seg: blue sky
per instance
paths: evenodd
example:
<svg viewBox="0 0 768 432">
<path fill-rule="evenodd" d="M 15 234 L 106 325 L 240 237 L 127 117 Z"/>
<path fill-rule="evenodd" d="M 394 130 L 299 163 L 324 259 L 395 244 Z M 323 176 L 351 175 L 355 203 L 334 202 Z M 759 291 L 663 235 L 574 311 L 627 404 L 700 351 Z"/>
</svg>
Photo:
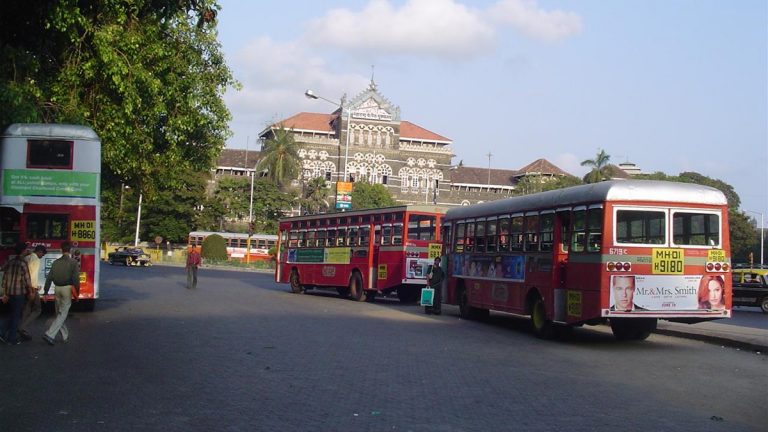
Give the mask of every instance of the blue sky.
<svg viewBox="0 0 768 432">
<path fill-rule="evenodd" d="M 372 64 L 380 93 L 401 109 L 402 118 L 453 140 L 454 162 L 487 168 L 490 159 L 491 168 L 517 169 L 541 157 L 579 177 L 587 171 L 579 163 L 605 149 L 614 164 L 631 160 L 646 172 L 661 171 L 671 175 L 690 170 L 733 184 L 745 210 L 768 213 L 768 8 L 764 0 L 717 1 L 699 0 L 594 1 L 494 0 L 382 0 L 253 2 L 244 0 L 220 0 L 219 37 L 229 64 L 242 88 L 224 96 L 233 117 L 228 148 L 256 148 L 256 136 L 266 125 L 299 112 L 332 112 L 333 105 L 303 97 L 306 88 L 333 101 L 362 92 L 370 82 Z"/>
</svg>

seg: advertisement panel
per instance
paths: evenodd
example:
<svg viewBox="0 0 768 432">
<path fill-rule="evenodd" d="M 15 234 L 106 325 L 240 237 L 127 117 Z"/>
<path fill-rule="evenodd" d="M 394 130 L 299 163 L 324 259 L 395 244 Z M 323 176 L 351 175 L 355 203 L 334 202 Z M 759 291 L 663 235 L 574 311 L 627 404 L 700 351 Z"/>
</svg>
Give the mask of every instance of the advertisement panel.
<svg viewBox="0 0 768 432">
<path fill-rule="evenodd" d="M 336 183 L 336 203 L 335 208 L 337 209 L 348 210 L 352 208 L 352 195 L 353 183 L 349 182 L 344 182 L 340 181 Z"/>
<path fill-rule="evenodd" d="M 613 275 L 611 279 L 610 302 L 610 310 L 626 312 L 631 311 L 662 311 L 685 310 L 725 310 L 724 277 L 720 275 Z"/>
</svg>

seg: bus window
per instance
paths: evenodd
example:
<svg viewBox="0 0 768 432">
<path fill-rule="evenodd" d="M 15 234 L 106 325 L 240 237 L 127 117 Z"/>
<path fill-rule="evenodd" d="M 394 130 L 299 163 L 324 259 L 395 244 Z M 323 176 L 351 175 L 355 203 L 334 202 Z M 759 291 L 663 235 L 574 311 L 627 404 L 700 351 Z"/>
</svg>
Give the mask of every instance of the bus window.
<svg viewBox="0 0 768 432">
<path fill-rule="evenodd" d="M 486 242 L 485 233 L 485 227 L 486 221 L 484 220 L 482 221 L 477 221 L 475 224 L 475 244 L 474 250 L 479 253 L 484 253 L 486 250 L 485 246 Z"/>
<path fill-rule="evenodd" d="M 573 225 L 571 242 L 571 246 L 570 250 L 573 252 L 582 252 L 586 249 L 584 245 L 586 238 L 586 210 L 577 210 L 573 212 Z"/>
<path fill-rule="evenodd" d="M 307 230 L 306 245 L 308 247 L 315 247 L 316 245 L 316 239 L 317 231 L 315 230 L 309 230 L 308 232 Z"/>
<path fill-rule="evenodd" d="M 358 233 L 359 228 L 357 227 L 350 227 L 348 231 L 348 241 L 347 245 L 350 246 L 358 246 Z"/>
<path fill-rule="evenodd" d="M 444 245 L 450 245 L 452 237 L 451 236 L 451 225 L 442 225 L 441 227 L 440 240 Z M 443 253 L 447 253 L 447 248 L 445 248 Z"/>
<path fill-rule="evenodd" d="M 368 226 L 362 226 L 364 227 L 360 227 L 359 236 L 359 242 L 360 246 L 369 246 L 370 242 L 370 227 Z"/>
<path fill-rule="evenodd" d="M 306 243 L 307 237 L 307 232 L 302 230 L 299 234 L 298 246 L 299 248 L 307 246 L 307 241 Z"/>
<path fill-rule="evenodd" d="M 257 248 L 261 249 L 265 249 L 266 247 L 266 240 L 264 239 L 258 239 L 257 244 Z"/>
<path fill-rule="evenodd" d="M 616 239 L 617 243 L 633 244 L 666 244 L 666 240 L 665 233 L 666 229 L 665 218 L 665 212 L 658 210 L 624 210 L 620 209 L 616 211 Z"/>
<path fill-rule="evenodd" d="M 381 232 L 381 227 L 380 225 L 376 225 L 374 229 L 374 245 L 378 245 L 381 244 L 381 237 L 382 239 Z"/>
<path fill-rule="evenodd" d="M 298 242 L 298 232 L 296 231 L 291 231 L 290 234 L 289 247 L 294 248 L 297 246 Z"/>
<path fill-rule="evenodd" d="M 334 247 L 336 244 L 336 238 L 337 232 L 335 228 L 329 228 L 327 231 L 327 235 L 325 247 Z"/>
<path fill-rule="evenodd" d="M 409 215 L 408 228 L 408 239 L 419 240 L 435 240 L 436 222 L 436 215 Z"/>
<path fill-rule="evenodd" d="M 539 217 L 538 215 L 531 215 L 525 217 L 525 243 L 524 247 L 525 251 L 537 251 L 539 247 L 538 242 L 539 237 L 538 233 Z"/>
<path fill-rule="evenodd" d="M 560 252 L 568 252 L 570 244 L 570 217 L 571 215 L 569 210 L 565 211 L 559 211 L 557 213 L 561 223 L 560 231 L 561 235 L 560 242 Z"/>
<path fill-rule="evenodd" d="M 20 238 L 20 213 L 14 209 L 5 207 L 0 207 L 0 245 L 5 246 L 9 246 L 17 244 Z"/>
<path fill-rule="evenodd" d="M 283 230 L 281 235 L 281 239 L 282 243 L 281 244 L 280 249 L 283 250 L 287 249 L 288 245 L 289 230 Z"/>
<path fill-rule="evenodd" d="M 66 240 L 68 237 L 68 231 L 67 229 L 69 220 L 68 215 L 60 214 L 29 214 L 27 217 L 26 237 L 30 240 Z"/>
<path fill-rule="evenodd" d="M 347 239 L 346 236 L 347 230 L 344 228 L 339 228 L 337 231 L 337 241 L 336 246 L 343 246 L 347 243 Z"/>
<path fill-rule="evenodd" d="M 486 226 L 486 248 L 487 252 L 497 252 L 497 220 L 488 220 Z"/>
<path fill-rule="evenodd" d="M 73 155 L 74 141 L 50 140 L 33 140 L 28 140 L 27 163 L 27 168 L 67 169 L 71 170 L 73 167 Z"/>
<path fill-rule="evenodd" d="M 510 228 L 510 251 L 523 251 L 523 224 L 524 218 L 521 216 L 511 217 Z"/>
<path fill-rule="evenodd" d="M 392 226 L 390 225 L 386 225 L 382 227 L 381 244 L 382 245 L 389 245 L 391 244 L 392 236 Z"/>
<path fill-rule="evenodd" d="M 588 231 L 587 242 L 587 252 L 599 252 L 601 248 L 602 238 L 603 208 L 593 208 L 588 210 L 588 216 L 587 227 Z"/>
<path fill-rule="evenodd" d="M 474 242 L 475 222 L 470 222 L 466 224 L 465 241 L 465 252 L 474 252 Z"/>
<path fill-rule="evenodd" d="M 315 247 L 319 247 L 321 248 L 325 246 L 327 231 L 324 229 L 322 229 L 317 231 L 317 238 L 316 242 Z"/>
<path fill-rule="evenodd" d="M 397 224 L 393 226 L 392 244 L 395 245 L 400 245 L 402 244 L 403 236 L 403 225 L 401 224 Z"/>
<path fill-rule="evenodd" d="M 673 240 L 676 245 L 695 245 L 716 247 L 720 245 L 720 220 L 719 215 L 710 213 L 675 212 L 672 219 L 673 229 Z"/>
<path fill-rule="evenodd" d="M 505 252 L 509 251 L 509 244 L 510 236 L 509 238 L 510 230 L 510 220 L 508 217 L 504 217 L 498 220 L 498 234 L 499 232 L 498 241 L 498 252 Z"/>
<path fill-rule="evenodd" d="M 456 242 L 454 246 L 454 252 L 460 253 L 464 252 L 465 234 L 465 223 L 461 222 L 456 225 L 456 232 L 455 236 Z"/>
<path fill-rule="evenodd" d="M 550 213 L 541 215 L 540 234 L 540 251 L 551 251 L 553 246 L 554 238 L 554 220 L 555 216 L 554 213 Z"/>
</svg>

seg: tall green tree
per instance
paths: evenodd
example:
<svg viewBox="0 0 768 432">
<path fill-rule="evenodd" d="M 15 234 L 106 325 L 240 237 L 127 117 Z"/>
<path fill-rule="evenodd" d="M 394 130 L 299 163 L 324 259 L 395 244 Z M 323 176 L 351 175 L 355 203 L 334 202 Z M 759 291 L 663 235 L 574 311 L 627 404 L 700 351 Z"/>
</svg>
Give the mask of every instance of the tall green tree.
<svg viewBox="0 0 768 432">
<path fill-rule="evenodd" d="M 129 185 L 151 202 L 156 191 L 180 188 L 182 174 L 208 170 L 223 147 L 229 132 L 227 125 L 230 115 L 223 101 L 224 90 L 237 85 L 224 61 L 216 31 L 216 14 L 219 8 L 215 0 L 132 0 L 91 2 L 79 0 L 32 0 L 25 2 L 7 2 L 0 17 L 0 129 L 13 122 L 64 122 L 91 125 L 102 139 L 102 190 L 118 196 L 121 185 Z"/>
<path fill-rule="evenodd" d="M 352 210 L 358 210 L 363 209 L 388 207 L 397 205 L 397 203 L 385 186 L 380 184 L 371 184 L 362 181 L 354 183 L 352 194 Z"/>
<path fill-rule="evenodd" d="M 604 171 L 611 157 L 602 149 L 600 149 L 594 159 L 588 159 L 581 162 L 581 166 L 592 167 L 591 171 L 585 176 L 584 181 L 588 183 L 595 183 L 604 180 L 605 176 Z"/>
<path fill-rule="evenodd" d="M 261 158 L 257 166 L 258 170 L 262 171 L 266 170 L 268 179 L 278 186 L 283 186 L 297 177 L 300 168 L 298 151 L 300 146 L 295 142 L 292 131 L 287 130 L 282 124 L 279 127 L 273 130 L 273 135 L 265 141 L 264 145 L 261 152 Z"/>
</svg>

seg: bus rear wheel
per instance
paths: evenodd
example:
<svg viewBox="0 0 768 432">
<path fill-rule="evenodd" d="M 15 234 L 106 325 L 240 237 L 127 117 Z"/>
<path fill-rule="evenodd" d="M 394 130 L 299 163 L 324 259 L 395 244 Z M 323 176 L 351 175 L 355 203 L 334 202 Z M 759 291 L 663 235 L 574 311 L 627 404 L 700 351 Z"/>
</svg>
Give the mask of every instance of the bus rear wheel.
<svg viewBox="0 0 768 432">
<path fill-rule="evenodd" d="M 354 300 L 362 302 L 367 300 L 368 293 L 366 291 L 363 287 L 363 281 L 361 276 L 359 272 L 354 272 L 351 277 L 349 283 L 349 291 L 351 295 Z"/>
<path fill-rule="evenodd" d="M 290 276 L 290 282 L 291 292 L 299 294 L 303 292 L 303 288 L 300 282 L 300 279 L 298 271 L 296 269 L 292 269 Z"/>
<path fill-rule="evenodd" d="M 546 316 L 546 311 L 543 299 L 539 296 L 534 302 L 531 313 L 532 326 L 534 333 L 538 338 L 545 339 L 552 339 L 555 334 L 554 324 Z"/>
<path fill-rule="evenodd" d="M 618 318 L 610 319 L 610 326 L 615 337 L 619 340 L 644 340 L 648 338 L 652 331 L 656 330 L 657 324 L 657 319 L 653 318 L 632 318 L 626 319 Z"/>
</svg>

